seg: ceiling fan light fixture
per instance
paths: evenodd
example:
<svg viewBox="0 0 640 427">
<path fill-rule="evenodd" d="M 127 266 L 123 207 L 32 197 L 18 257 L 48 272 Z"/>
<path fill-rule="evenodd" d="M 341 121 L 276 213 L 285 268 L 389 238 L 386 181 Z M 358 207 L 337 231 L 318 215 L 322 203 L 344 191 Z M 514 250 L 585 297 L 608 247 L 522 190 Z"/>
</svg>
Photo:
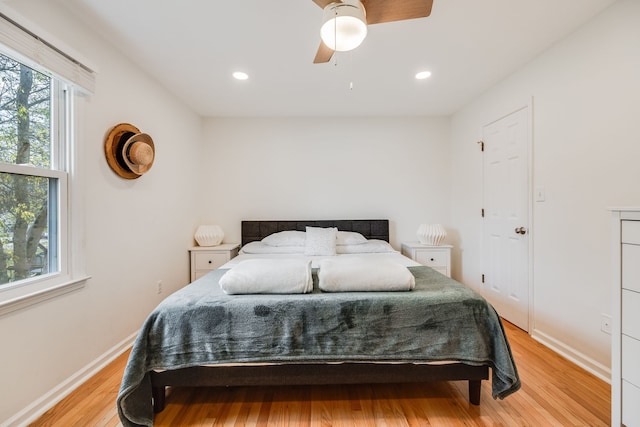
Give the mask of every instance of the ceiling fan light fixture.
<svg viewBox="0 0 640 427">
<path fill-rule="evenodd" d="M 249 77 L 247 73 L 240 71 L 235 71 L 237 72 L 233 72 L 232 75 L 236 80 L 247 80 Z"/>
<path fill-rule="evenodd" d="M 339 3 L 331 3 L 325 7 L 323 15 L 323 24 L 320 31 L 322 40 L 325 45 L 335 51 L 348 51 L 357 48 L 363 41 L 367 34 L 366 14 L 363 4 L 356 0 Z"/>
</svg>

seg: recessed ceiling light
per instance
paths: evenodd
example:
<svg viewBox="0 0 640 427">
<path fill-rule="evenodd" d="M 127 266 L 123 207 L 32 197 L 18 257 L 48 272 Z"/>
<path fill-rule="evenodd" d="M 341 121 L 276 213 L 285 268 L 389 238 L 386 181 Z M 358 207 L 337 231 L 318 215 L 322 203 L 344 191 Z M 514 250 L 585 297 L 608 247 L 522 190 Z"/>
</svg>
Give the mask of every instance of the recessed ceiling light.
<svg viewBox="0 0 640 427">
<path fill-rule="evenodd" d="M 429 71 L 421 71 L 423 72 L 418 72 L 415 76 L 416 79 L 421 80 L 429 78 L 431 76 L 431 72 Z"/>
<path fill-rule="evenodd" d="M 237 71 L 232 74 L 235 79 L 240 80 L 246 80 L 249 78 L 248 74 L 244 72 Z"/>
</svg>

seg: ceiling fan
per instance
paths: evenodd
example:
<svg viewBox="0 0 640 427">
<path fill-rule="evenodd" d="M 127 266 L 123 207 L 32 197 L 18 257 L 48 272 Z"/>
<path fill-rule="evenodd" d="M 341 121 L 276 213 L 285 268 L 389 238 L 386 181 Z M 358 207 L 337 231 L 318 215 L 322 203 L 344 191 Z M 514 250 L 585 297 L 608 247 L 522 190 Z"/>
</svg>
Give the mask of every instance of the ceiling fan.
<svg viewBox="0 0 640 427">
<path fill-rule="evenodd" d="M 357 48 L 367 35 L 367 25 L 418 18 L 430 16 L 433 0 L 323 0 L 312 0 L 323 9 L 323 24 L 321 28 L 321 41 L 313 63 L 325 63 L 330 61 L 335 51 L 346 51 Z"/>
</svg>

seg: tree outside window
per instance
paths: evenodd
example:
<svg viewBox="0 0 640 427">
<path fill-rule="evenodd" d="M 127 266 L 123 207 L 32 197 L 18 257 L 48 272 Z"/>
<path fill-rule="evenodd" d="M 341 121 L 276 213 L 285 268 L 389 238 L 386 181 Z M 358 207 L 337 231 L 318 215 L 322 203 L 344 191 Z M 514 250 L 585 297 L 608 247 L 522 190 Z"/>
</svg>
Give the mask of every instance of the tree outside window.
<svg viewBox="0 0 640 427">
<path fill-rule="evenodd" d="M 46 171 L 52 169 L 54 162 L 52 136 L 52 78 L 6 56 L 0 54 L 0 163 L 20 165 L 20 167 L 0 172 L 0 289 L 9 284 L 57 270 L 56 252 L 57 180 L 46 175 Z"/>
</svg>

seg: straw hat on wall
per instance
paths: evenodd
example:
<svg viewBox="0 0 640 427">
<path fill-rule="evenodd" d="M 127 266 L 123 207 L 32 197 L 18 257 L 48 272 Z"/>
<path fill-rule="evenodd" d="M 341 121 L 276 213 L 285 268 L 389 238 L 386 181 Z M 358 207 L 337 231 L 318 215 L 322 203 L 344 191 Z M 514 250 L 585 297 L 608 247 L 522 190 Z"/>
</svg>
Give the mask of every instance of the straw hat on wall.
<svg viewBox="0 0 640 427">
<path fill-rule="evenodd" d="M 155 147 L 152 139 L 147 133 L 141 133 L 139 129 L 132 125 L 127 123 L 120 123 L 112 128 L 107 135 L 105 142 L 105 153 L 108 164 L 114 172 L 123 178 L 128 179 L 137 179 L 145 173 L 149 171 L 153 164 L 155 156 Z"/>
</svg>

